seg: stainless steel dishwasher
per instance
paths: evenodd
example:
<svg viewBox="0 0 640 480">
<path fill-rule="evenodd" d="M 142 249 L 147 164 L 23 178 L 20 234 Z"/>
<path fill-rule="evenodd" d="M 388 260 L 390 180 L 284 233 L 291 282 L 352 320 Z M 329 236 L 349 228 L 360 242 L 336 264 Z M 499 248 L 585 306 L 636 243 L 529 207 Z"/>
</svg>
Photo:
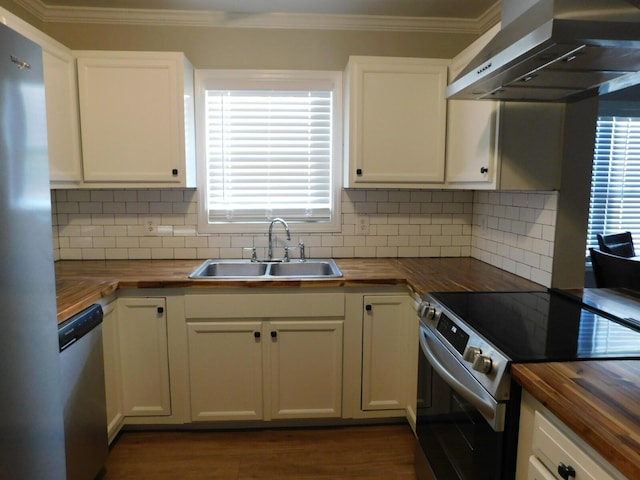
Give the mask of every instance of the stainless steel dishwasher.
<svg viewBox="0 0 640 480">
<path fill-rule="evenodd" d="M 102 334 L 103 311 L 101 306 L 96 304 L 82 311 L 60 325 L 58 331 L 59 340 L 63 406 L 64 410 L 65 450 L 66 459 L 67 480 L 90 480 L 102 475 L 108 451 Z"/>
</svg>

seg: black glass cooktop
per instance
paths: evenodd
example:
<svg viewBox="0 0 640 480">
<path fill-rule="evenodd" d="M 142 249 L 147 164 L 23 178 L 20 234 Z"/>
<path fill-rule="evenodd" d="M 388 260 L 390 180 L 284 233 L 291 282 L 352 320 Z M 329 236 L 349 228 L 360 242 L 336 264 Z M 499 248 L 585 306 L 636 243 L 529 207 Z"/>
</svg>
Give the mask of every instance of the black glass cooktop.
<svg viewBox="0 0 640 480">
<path fill-rule="evenodd" d="M 640 332 L 619 321 L 607 317 L 605 313 L 597 313 L 560 294 L 552 292 L 457 292 L 453 293 L 434 293 L 430 295 L 469 325 L 514 362 L 565 361 L 588 359 L 621 359 L 640 358 Z"/>
</svg>

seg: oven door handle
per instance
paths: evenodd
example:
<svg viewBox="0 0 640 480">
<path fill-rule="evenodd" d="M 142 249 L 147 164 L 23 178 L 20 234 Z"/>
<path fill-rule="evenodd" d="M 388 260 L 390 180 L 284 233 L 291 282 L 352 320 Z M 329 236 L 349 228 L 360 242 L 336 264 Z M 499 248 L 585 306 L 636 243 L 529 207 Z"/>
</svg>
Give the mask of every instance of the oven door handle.
<svg viewBox="0 0 640 480">
<path fill-rule="evenodd" d="M 501 431 L 504 427 L 504 419 L 500 405 L 459 363 L 429 329 L 420 325 L 420 346 L 429 363 L 439 376 L 456 392 L 480 412 L 496 431 Z M 466 385 L 458 378 L 468 379 L 470 385 Z M 451 360 L 446 361 L 448 355 Z M 454 375 L 451 370 L 456 370 Z"/>
</svg>

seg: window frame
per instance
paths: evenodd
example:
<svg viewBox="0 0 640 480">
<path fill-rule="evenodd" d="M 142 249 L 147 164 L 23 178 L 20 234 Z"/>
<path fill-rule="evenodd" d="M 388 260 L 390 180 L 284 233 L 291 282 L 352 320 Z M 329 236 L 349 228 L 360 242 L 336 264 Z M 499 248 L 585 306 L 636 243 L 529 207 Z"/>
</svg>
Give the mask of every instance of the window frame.
<svg viewBox="0 0 640 480">
<path fill-rule="evenodd" d="M 343 90 L 342 71 L 265 70 L 195 69 L 195 110 L 198 205 L 198 233 L 264 233 L 269 224 L 268 220 L 257 222 L 248 222 L 236 221 L 216 223 L 210 223 L 208 210 L 206 136 L 205 107 L 205 90 L 265 90 L 283 88 L 306 90 L 319 89 L 318 86 L 332 85 L 333 92 L 332 105 L 331 186 L 331 222 L 298 221 L 285 219 L 295 233 L 340 232 L 342 227 L 341 203 L 343 162 Z"/>
</svg>

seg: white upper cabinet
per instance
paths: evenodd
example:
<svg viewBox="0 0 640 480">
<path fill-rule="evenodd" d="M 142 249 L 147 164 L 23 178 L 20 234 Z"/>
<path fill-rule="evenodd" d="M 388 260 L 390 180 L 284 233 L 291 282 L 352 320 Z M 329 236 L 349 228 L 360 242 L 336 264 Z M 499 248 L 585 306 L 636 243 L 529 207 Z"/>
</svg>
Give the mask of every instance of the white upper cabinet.
<svg viewBox="0 0 640 480">
<path fill-rule="evenodd" d="M 75 59 L 71 50 L 26 22 L 3 9 L 0 9 L 0 18 L 11 28 L 41 46 L 43 53 L 43 63 L 46 103 L 50 176 L 51 188 L 70 187 L 76 187 L 82 182 L 82 175 L 76 74 Z"/>
<path fill-rule="evenodd" d="M 559 174 L 563 145 L 564 117 L 564 104 L 547 103 L 450 100 L 448 102 L 446 158 L 446 188 L 517 190 L 553 190 L 558 188 Z M 498 24 L 452 60 L 449 72 L 449 81 L 453 80 L 468 63 L 500 29 Z"/>
<path fill-rule="evenodd" d="M 357 57 L 350 57 L 346 72 L 345 188 L 396 188 L 437 187 L 444 182 L 446 111 L 445 92 L 449 60 L 433 59 L 378 57 Z"/>
<path fill-rule="evenodd" d="M 500 103 L 491 101 L 448 100 L 446 155 L 446 179 L 449 184 L 469 186 L 473 188 L 495 188 L 497 177 L 497 147 Z M 464 68 L 480 51 L 500 29 L 499 23 L 488 31 L 453 59 L 449 68 L 449 82 L 453 81 Z"/>
<path fill-rule="evenodd" d="M 453 100 L 448 102 L 448 117 L 446 167 L 446 179 L 448 184 L 468 184 L 476 188 L 486 188 L 495 187 L 497 178 L 498 132 L 500 106 L 499 102 L 487 101 Z"/>
<path fill-rule="evenodd" d="M 85 186 L 176 187 L 195 187 L 195 174 L 193 68 L 182 53 L 157 52 L 75 51 L 77 59 L 82 148 Z"/>
<path fill-rule="evenodd" d="M 45 88 L 47 109 L 48 143 L 49 149 L 50 179 L 52 187 L 77 187 L 82 180 L 82 164 L 80 140 L 79 118 L 77 94 L 77 80 L 75 62 L 72 52 L 64 46 L 50 43 L 43 45 L 43 53 Z"/>
</svg>

